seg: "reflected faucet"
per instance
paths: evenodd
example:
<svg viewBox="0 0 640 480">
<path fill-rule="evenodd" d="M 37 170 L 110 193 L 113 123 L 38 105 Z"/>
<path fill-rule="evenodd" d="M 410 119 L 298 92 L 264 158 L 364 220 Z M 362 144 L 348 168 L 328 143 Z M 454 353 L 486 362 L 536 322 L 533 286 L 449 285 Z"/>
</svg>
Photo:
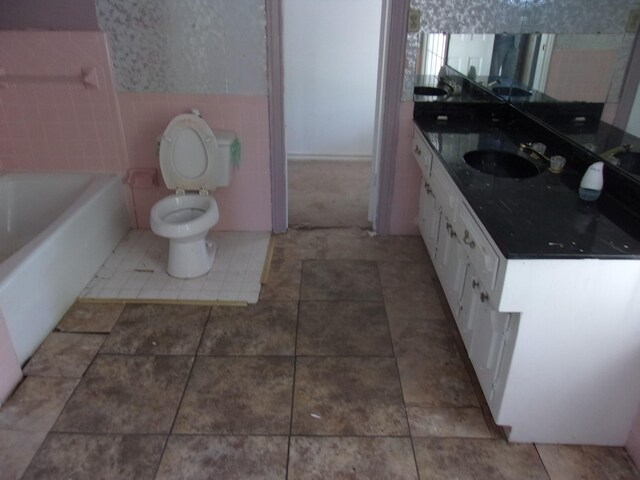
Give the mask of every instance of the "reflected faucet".
<svg viewBox="0 0 640 480">
<path fill-rule="evenodd" d="M 524 152 L 528 152 L 539 159 L 551 163 L 550 159 L 543 153 L 546 149 L 546 145 L 539 143 L 520 143 L 520 150 Z"/>
<path fill-rule="evenodd" d="M 613 148 L 599 154 L 599 156 L 608 162 L 614 165 L 620 165 L 621 161 L 614 156 L 618 153 L 625 152 L 629 152 L 633 146 L 630 144 L 625 144 L 620 146 Z"/>
</svg>

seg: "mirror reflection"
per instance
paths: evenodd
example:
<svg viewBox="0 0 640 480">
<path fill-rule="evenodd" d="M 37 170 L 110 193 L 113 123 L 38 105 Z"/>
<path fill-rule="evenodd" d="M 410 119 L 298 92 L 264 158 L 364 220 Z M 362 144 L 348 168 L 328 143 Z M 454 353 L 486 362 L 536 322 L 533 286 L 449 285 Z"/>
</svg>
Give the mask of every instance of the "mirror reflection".
<svg viewBox="0 0 640 480">
<path fill-rule="evenodd" d="M 497 95 L 515 102 L 575 101 L 605 103 L 615 70 L 618 51 L 622 47 L 623 34 L 555 34 L 545 33 L 523 34 L 500 33 L 494 34 L 458 34 L 422 33 L 416 73 L 423 78 L 437 75 L 441 67 L 446 64 L 479 83 L 488 87 Z"/>
</svg>

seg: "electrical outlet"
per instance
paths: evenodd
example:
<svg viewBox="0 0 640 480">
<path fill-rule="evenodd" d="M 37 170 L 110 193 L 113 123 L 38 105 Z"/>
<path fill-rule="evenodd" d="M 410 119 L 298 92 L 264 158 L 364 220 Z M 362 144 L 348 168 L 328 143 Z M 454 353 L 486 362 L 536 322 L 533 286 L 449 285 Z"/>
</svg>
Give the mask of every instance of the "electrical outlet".
<svg viewBox="0 0 640 480">
<path fill-rule="evenodd" d="M 408 22 L 407 29 L 409 33 L 414 33 L 420 31 L 420 18 L 421 14 L 420 10 L 414 9 L 410 9 L 408 16 Z"/>
<path fill-rule="evenodd" d="M 637 31 L 640 24 L 640 9 L 634 9 L 629 12 L 627 20 L 625 27 L 625 33 L 634 33 Z"/>
</svg>

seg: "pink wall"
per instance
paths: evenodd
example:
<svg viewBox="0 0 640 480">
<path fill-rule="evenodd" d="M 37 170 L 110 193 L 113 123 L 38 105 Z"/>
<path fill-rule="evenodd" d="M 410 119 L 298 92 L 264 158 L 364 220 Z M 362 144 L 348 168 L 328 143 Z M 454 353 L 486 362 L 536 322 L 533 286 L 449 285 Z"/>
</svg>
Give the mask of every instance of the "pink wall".
<svg viewBox="0 0 640 480">
<path fill-rule="evenodd" d="M 0 88 L 0 167 L 10 170 L 26 170 L 123 172 L 126 168 L 124 141 L 113 83 L 105 34 L 96 32 L 22 32 L 0 31 L 0 64 L 6 76 L 0 80 L 7 83 L 7 88 Z M 82 68 L 96 68 L 99 89 L 85 88 L 81 80 Z M 69 77 L 69 80 L 55 80 L 62 76 Z"/>
<path fill-rule="evenodd" d="M 390 233 L 398 235 L 418 235 L 418 211 L 419 193 L 421 172 L 411 152 L 413 125 L 413 102 L 403 102 L 400 107 L 399 122 L 399 134 L 396 155 L 396 161 L 391 214 Z"/>
<path fill-rule="evenodd" d="M 554 49 L 549 67 L 549 72 L 545 92 L 558 100 L 573 100 L 597 102 L 604 102 L 606 99 L 617 55 L 617 50 L 596 50 Z"/>
<path fill-rule="evenodd" d="M 189 112 L 196 107 L 212 129 L 229 130 L 236 132 L 241 145 L 241 161 L 239 167 L 234 170 L 230 186 L 216 190 L 214 194 L 220 210 L 220 220 L 215 230 L 228 230 L 271 231 L 271 206 L 268 113 L 268 96 L 205 95 L 134 93 L 120 93 L 118 97 L 125 135 L 127 153 L 130 167 L 158 169 L 157 175 L 161 186 L 153 188 L 133 188 L 133 193 L 137 223 L 140 228 L 149 228 L 149 211 L 154 203 L 162 197 L 171 193 L 163 185 L 156 152 L 157 138 L 176 114 Z"/>
<path fill-rule="evenodd" d="M 4 69 L 6 88 L 0 88 L 0 168 L 7 170 L 40 171 L 82 171 L 115 172 L 125 176 L 130 168 L 157 168 L 156 140 L 174 115 L 198 108 L 212 128 L 232 130 L 238 135 L 242 150 L 240 167 L 234 171 L 231 186 L 214 192 L 220 211 L 219 230 L 271 231 L 271 204 L 268 127 L 268 99 L 266 95 L 250 96 L 116 93 L 113 82 L 106 35 L 98 32 L 1 31 L 0 36 L 0 68 Z M 137 188 L 127 191 L 134 226 L 148 229 L 150 208 L 162 196 L 170 193 L 162 187 L 152 188 Z M 81 80 L 81 70 L 95 67 L 99 89 L 85 88 Z"/>
<path fill-rule="evenodd" d="M 630 455 L 633 459 L 636 465 L 640 468 L 640 408 L 633 425 L 628 439 L 626 447 Z"/>
<path fill-rule="evenodd" d="M 2 312 L 0 312 L 0 404 L 4 403 L 22 378 L 22 372 L 16 356 Z"/>
</svg>

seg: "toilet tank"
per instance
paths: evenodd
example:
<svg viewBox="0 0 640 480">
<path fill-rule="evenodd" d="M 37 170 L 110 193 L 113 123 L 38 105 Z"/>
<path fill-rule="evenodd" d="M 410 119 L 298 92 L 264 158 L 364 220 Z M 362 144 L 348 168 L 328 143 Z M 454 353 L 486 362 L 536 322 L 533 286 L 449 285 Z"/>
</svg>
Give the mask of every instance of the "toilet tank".
<svg viewBox="0 0 640 480">
<path fill-rule="evenodd" d="M 232 168 L 231 147 L 233 143 L 237 138 L 235 132 L 214 129 L 213 132 L 218 143 L 220 155 L 215 160 L 215 187 L 225 187 L 230 185 Z"/>
</svg>

